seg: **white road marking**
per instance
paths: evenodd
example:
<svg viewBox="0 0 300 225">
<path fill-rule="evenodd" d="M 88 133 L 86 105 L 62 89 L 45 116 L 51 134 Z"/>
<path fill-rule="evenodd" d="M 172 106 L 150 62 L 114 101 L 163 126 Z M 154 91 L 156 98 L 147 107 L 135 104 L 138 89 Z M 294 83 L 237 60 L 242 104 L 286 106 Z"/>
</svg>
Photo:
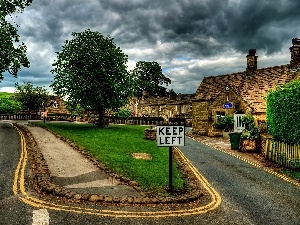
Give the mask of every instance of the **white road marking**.
<svg viewBox="0 0 300 225">
<path fill-rule="evenodd" d="M 33 218 L 32 216 L 33 221 L 32 225 L 49 225 L 49 214 L 47 210 L 45 209 L 41 209 L 37 210 L 33 210 Z"/>
</svg>

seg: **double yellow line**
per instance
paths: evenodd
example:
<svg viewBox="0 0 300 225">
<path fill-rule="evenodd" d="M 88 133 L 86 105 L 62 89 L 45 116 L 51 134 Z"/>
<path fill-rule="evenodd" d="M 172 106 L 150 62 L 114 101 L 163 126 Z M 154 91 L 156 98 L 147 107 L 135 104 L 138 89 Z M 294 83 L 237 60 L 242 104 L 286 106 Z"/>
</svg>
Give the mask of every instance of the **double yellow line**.
<svg viewBox="0 0 300 225">
<path fill-rule="evenodd" d="M 221 204 L 221 197 L 201 174 L 197 170 L 181 152 L 177 147 L 176 149 L 185 162 L 190 168 L 199 182 L 201 182 L 203 186 L 211 196 L 211 200 L 209 204 L 188 209 L 180 210 L 148 211 L 142 211 L 110 210 L 101 210 L 90 208 L 86 208 L 53 203 L 42 200 L 31 196 L 26 192 L 25 183 L 25 170 L 27 162 L 28 153 L 26 147 L 26 142 L 24 137 L 21 131 L 16 127 L 15 127 L 19 134 L 21 138 L 21 155 L 16 169 L 14 178 L 13 191 L 14 195 L 19 195 L 20 200 L 29 205 L 39 208 L 44 208 L 52 210 L 70 212 L 81 214 L 93 215 L 100 216 L 117 217 L 138 218 L 154 218 L 173 217 L 194 215 L 206 213 L 215 209 Z"/>
</svg>

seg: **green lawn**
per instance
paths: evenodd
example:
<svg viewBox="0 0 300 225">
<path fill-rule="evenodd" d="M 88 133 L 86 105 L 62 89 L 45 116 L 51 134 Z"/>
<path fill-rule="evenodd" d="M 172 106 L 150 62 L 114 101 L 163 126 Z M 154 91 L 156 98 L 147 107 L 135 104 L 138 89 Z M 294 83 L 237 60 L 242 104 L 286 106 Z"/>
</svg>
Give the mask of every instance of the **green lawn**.
<svg viewBox="0 0 300 225">
<path fill-rule="evenodd" d="M 73 142 L 78 146 L 83 148 L 90 152 L 92 156 L 96 158 L 116 173 L 127 177 L 138 182 L 142 189 L 149 191 L 154 191 L 161 194 L 165 194 L 169 184 L 168 169 L 169 162 L 168 157 L 168 147 L 156 147 L 156 141 L 144 140 L 144 130 L 149 127 L 142 126 L 126 125 L 110 125 L 109 128 L 96 128 L 91 124 L 59 123 L 45 123 L 45 126 L 50 129 Z M 177 166 L 175 161 L 173 159 L 173 186 L 174 190 L 184 189 L 186 183 Z M 132 157 L 131 153 L 147 153 L 152 156 L 152 160 L 146 160 L 136 159 Z M 38 125 L 43 126 L 43 123 L 38 122 Z"/>
</svg>

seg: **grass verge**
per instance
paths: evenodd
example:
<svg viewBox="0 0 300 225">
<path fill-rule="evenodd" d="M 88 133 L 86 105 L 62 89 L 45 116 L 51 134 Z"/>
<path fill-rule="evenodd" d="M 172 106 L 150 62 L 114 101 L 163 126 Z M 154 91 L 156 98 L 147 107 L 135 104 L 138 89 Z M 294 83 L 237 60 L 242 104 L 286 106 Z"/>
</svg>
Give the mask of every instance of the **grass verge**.
<svg viewBox="0 0 300 225">
<path fill-rule="evenodd" d="M 288 169 L 282 169 L 281 172 L 286 175 L 291 177 L 296 180 L 300 181 L 300 173 L 299 171 L 295 171 Z"/>
<path fill-rule="evenodd" d="M 155 141 L 145 140 L 144 137 L 144 131 L 147 127 L 143 126 L 117 125 L 110 125 L 109 128 L 97 128 L 90 124 L 60 123 L 46 123 L 36 122 L 34 123 L 40 126 L 44 126 L 49 129 L 73 142 L 78 146 L 87 150 L 90 154 L 116 173 L 129 178 L 138 182 L 141 187 L 144 191 L 150 191 L 162 195 L 168 195 L 167 189 L 169 184 L 168 169 L 169 162 L 168 157 L 168 147 L 157 147 Z M 176 162 L 173 159 L 173 189 L 176 191 L 182 190 L 187 187 L 187 183 Z M 137 159 L 132 157 L 132 153 L 148 153 L 153 158 L 150 160 Z"/>
</svg>

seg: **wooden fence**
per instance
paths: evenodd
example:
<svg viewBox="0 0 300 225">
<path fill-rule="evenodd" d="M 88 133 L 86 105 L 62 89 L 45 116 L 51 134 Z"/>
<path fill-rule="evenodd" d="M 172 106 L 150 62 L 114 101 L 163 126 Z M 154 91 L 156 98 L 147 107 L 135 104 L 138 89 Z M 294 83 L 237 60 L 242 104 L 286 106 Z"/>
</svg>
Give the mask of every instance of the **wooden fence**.
<svg viewBox="0 0 300 225">
<path fill-rule="evenodd" d="M 265 151 L 265 156 L 268 160 L 276 163 L 284 167 L 295 170 L 300 170 L 300 145 L 291 145 L 284 143 L 273 141 L 272 139 L 268 139 L 266 140 Z"/>
<path fill-rule="evenodd" d="M 104 118 L 109 120 L 109 123 L 122 124 L 142 125 L 163 125 L 164 123 L 163 118 L 157 117 L 130 117 L 125 119 L 120 117 L 116 117 L 106 116 L 108 117 L 104 117 Z"/>
<path fill-rule="evenodd" d="M 13 115 L 7 114 L 0 114 L 0 120 L 40 120 L 41 118 L 41 116 L 37 114 L 29 114 L 23 113 L 25 114 L 11 114 Z"/>
</svg>

